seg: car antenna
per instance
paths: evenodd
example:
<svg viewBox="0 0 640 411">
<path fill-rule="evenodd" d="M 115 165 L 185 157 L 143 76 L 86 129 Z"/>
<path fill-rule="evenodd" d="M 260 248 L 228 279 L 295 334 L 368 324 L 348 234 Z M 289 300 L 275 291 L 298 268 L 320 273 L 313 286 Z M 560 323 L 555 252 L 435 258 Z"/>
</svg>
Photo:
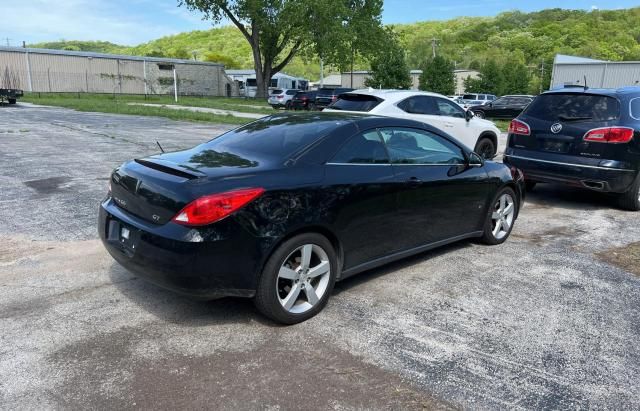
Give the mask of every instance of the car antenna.
<svg viewBox="0 0 640 411">
<path fill-rule="evenodd" d="M 156 141 L 157 146 L 159 147 L 162 153 L 165 153 L 164 149 L 162 147 L 158 141 Z"/>
<path fill-rule="evenodd" d="M 586 91 L 588 88 L 587 83 L 587 79 L 585 74 L 584 77 L 584 90 Z"/>
</svg>

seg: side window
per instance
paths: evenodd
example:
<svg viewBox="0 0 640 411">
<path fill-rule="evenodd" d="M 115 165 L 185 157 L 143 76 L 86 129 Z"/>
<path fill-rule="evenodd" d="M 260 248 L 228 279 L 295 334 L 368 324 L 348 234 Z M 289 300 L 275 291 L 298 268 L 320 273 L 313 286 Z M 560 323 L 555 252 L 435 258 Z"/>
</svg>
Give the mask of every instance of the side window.
<svg viewBox="0 0 640 411">
<path fill-rule="evenodd" d="M 464 164 L 465 160 L 461 149 L 444 138 L 428 131 L 408 128 L 386 128 L 380 131 L 387 146 L 392 163 L 397 164 L 418 164 L 427 165 L 450 164 Z"/>
<path fill-rule="evenodd" d="M 459 106 L 451 101 L 440 98 L 435 98 L 438 109 L 438 114 L 442 116 L 446 116 L 460 118 L 466 118 L 463 109 Z"/>
<path fill-rule="evenodd" d="M 411 114 L 435 115 L 439 115 L 437 107 L 433 98 L 426 96 L 413 96 L 415 97 L 410 97 L 404 100 L 397 105 L 404 111 Z"/>
<path fill-rule="evenodd" d="M 630 100 L 630 113 L 631 117 L 637 120 L 640 120 L 640 98 L 634 98 Z"/>
<path fill-rule="evenodd" d="M 299 91 L 295 90 L 289 90 L 285 93 L 288 95 L 294 95 Z"/>
<path fill-rule="evenodd" d="M 385 148 L 377 131 L 373 130 L 353 136 L 349 141 L 342 146 L 338 152 L 329 163 L 350 164 L 389 164 L 389 159 Z"/>
</svg>

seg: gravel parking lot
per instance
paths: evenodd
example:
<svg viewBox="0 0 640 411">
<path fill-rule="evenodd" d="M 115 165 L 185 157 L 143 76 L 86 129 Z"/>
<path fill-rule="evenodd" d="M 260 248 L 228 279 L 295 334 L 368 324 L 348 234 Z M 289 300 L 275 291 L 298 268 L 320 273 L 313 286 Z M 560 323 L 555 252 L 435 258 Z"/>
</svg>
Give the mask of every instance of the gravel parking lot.
<svg viewBox="0 0 640 411">
<path fill-rule="evenodd" d="M 230 126 L 176 122 L 165 119 L 79 112 L 63 109 L 19 105 L 0 109 L 0 408 L 212 408 L 335 409 L 506 408 L 638 408 L 640 395 L 640 279 L 637 274 L 640 261 L 627 259 L 640 239 L 640 214 L 616 210 L 605 195 L 553 186 L 540 186 L 529 195 L 509 242 L 492 248 L 467 241 L 365 273 L 338 284 L 326 309 L 310 321 L 291 327 L 279 327 L 258 316 L 249 300 L 226 299 L 210 302 L 191 301 L 136 279 L 107 256 L 96 235 L 97 204 L 105 196 L 108 172 L 124 160 L 157 152 L 156 139 L 167 150 L 190 147 L 225 130 Z"/>
</svg>

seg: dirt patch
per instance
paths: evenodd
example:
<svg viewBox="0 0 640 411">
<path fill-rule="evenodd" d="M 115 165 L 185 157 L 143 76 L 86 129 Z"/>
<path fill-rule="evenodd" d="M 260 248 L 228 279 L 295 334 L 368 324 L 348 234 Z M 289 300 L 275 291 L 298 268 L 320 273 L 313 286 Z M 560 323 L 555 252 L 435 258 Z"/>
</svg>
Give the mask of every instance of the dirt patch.
<svg viewBox="0 0 640 411">
<path fill-rule="evenodd" d="M 635 242 L 619 248 L 614 248 L 595 254 L 598 258 L 608 263 L 618 267 L 626 271 L 634 274 L 640 276 L 640 242 Z"/>
<path fill-rule="evenodd" d="M 127 328 L 67 346 L 50 357 L 53 367 L 70 371 L 57 396 L 58 404 L 63 408 L 72 407 L 81 401 L 88 409 L 140 407 L 144 409 L 171 408 L 216 409 L 271 409 L 292 410 L 301 409 L 455 409 L 455 407 L 421 391 L 395 374 L 381 369 L 324 342 L 303 341 L 293 344 L 284 331 L 251 351 L 243 352 L 223 351 L 212 355 L 194 356 L 159 352 L 157 358 L 141 358 L 135 355 L 134 347 L 143 339 L 163 338 L 161 330 L 146 327 L 142 329 Z"/>
<path fill-rule="evenodd" d="M 33 189 L 41 194 L 49 194 L 54 193 L 60 190 L 61 188 L 60 186 L 70 181 L 69 177 L 52 177 L 48 178 L 28 181 L 24 182 L 25 185 Z"/>
<path fill-rule="evenodd" d="M 534 244 L 540 246 L 544 245 L 551 241 L 556 241 L 560 238 L 565 237 L 570 237 L 576 233 L 576 230 L 566 226 L 561 226 L 550 229 L 544 231 L 531 233 L 527 234 L 513 233 L 511 235 L 512 237 L 525 240 Z"/>
</svg>

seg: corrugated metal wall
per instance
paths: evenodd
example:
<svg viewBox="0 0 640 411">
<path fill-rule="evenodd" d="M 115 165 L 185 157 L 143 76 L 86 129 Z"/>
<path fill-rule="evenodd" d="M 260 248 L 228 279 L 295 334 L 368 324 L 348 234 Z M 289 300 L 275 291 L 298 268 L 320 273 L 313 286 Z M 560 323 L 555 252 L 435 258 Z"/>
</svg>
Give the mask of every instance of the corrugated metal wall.
<svg viewBox="0 0 640 411">
<path fill-rule="evenodd" d="M 0 49 L 0 82 L 4 78 L 17 79 L 18 86 L 9 88 L 21 88 L 26 91 L 43 92 L 82 92 L 138 94 L 173 94 L 173 66 L 178 74 L 178 92 L 183 95 L 208 95 L 213 96 L 238 95 L 237 85 L 226 76 L 222 65 L 183 61 L 168 61 L 164 59 L 112 56 L 106 56 L 93 53 L 82 54 L 75 52 L 67 53 L 55 51 L 46 52 L 41 50 L 34 52 L 27 49 Z"/>
<path fill-rule="evenodd" d="M 578 84 L 583 85 L 585 76 L 586 76 L 587 86 L 595 88 L 616 88 L 628 86 L 636 86 L 640 85 L 640 62 L 628 62 L 620 63 L 603 62 L 601 63 L 558 64 L 554 65 L 552 83 L 552 87 L 560 87 L 566 84 Z"/>
</svg>

